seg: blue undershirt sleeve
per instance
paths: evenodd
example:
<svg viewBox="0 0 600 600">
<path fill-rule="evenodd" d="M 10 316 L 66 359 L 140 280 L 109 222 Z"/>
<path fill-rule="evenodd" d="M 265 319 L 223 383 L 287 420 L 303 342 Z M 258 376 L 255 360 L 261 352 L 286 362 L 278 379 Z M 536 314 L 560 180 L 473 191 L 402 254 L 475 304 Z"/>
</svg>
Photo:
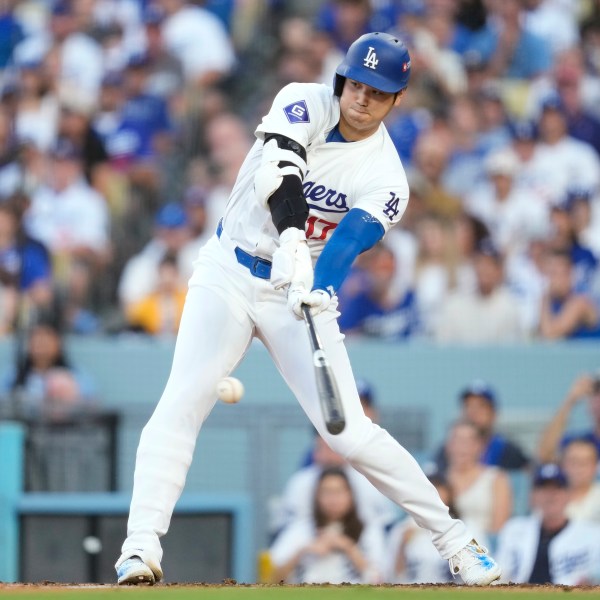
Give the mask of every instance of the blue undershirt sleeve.
<svg viewBox="0 0 600 600">
<path fill-rule="evenodd" d="M 330 239 L 326 244 L 316 263 L 313 289 L 322 289 L 327 291 L 332 295 L 337 291 L 348 274 L 353 263 L 357 256 L 377 243 L 384 235 L 383 225 L 374 217 L 364 210 L 355 208 L 350 210 L 334 231 Z"/>
</svg>

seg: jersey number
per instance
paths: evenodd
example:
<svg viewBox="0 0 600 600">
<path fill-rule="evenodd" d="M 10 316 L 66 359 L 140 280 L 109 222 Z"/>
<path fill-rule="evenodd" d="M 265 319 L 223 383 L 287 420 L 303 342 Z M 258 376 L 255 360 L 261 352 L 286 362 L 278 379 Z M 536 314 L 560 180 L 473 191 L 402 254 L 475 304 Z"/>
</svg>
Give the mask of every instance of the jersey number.
<svg viewBox="0 0 600 600">
<path fill-rule="evenodd" d="M 330 222 L 315 216 L 309 216 L 307 220 L 306 235 L 306 239 L 321 240 L 325 240 L 329 232 L 337 227 L 337 223 Z"/>
<path fill-rule="evenodd" d="M 392 198 L 385 204 L 386 208 L 383 212 L 392 221 L 394 217 L 396 217 L 399 212 L 398 207 L 399 203 L 399 199 L 393 192 L 389 192 Z"/>
</svg>

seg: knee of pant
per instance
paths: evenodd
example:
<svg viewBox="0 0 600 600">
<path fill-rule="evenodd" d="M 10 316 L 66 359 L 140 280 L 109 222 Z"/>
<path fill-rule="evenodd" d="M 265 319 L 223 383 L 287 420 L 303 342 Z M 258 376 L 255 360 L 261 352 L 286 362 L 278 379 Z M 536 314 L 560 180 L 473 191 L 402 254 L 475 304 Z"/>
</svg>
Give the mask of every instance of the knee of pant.
<svg viewBox="0 0 600 600">
<path fill-rule="evenodd" d="M 366 466 L 377 467 L 381 466 L 388 460 L 395 460 L 396 454 L 393 450 L 399 445 L 386 430 L 375 424 L 374 423 L 365 436 L 345 455 L 349 462 L 354 466 Z"/>
<path fill-rule="evenodd" d="M 348 423 L 345 430 L 340 435 L 334 435 L 327 433 L 322 434 L 323 438 L 330 448 L 335 452 L 346 458 L 353 456 L 372 436 L 373 428 L 380 429 L 369 419 L 365 417 L 359 421 Z"/>
</svg>

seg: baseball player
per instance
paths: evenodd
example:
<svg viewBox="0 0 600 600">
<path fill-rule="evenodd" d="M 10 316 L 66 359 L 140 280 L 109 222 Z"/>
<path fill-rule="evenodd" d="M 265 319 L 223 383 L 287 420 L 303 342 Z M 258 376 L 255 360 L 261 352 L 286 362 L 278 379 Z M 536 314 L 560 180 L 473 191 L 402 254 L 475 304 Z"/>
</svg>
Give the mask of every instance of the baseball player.
<svg viewBox="0 0 600 600">
<path fill-rule="evenodd" d="M 431 531 L 433 542 L 440 554 L 467 584 L 486 585 L 500 577 L 500 567 L 474 539 L 461 521 L 451 518 L 445 505 L 412 456 L 394 438 L 364 415 L 345 346 L 337 324 L 336 294 L 357 255 L 371 247 L 399 221 L 407 205 L 409 190 L 402 164 L 382 121 L 401 101 L 410 77 L 410 55 L 400 39 L 385 33 L 369 33 L 356 40 L 337 69 L 333 88 L 320 84 L 289 84 L 281 90 L 256 131 L 257 139 L 242 166 L 215 236 L 204 246 L 195 262 L 174 354 L 171 372 L 162 397 L 140 437 L 127 535 L 116 567 L 119 584 L 154 583 L 162 578 L 160 537 L 166 533 L 174 506 L 183 489 L 199 430 L 216 402 L 217 382 L 235 369 L 255 336 L 264 343 L 281 373 L 321 437 L 381 491 L 412 515 L 419 525 Z M 339 387 L 347 423 L 340 435 L 328 434 L 320 408 L 310 348 L 301 309 L 303 302 L 311 308 Z"/>
</svg>

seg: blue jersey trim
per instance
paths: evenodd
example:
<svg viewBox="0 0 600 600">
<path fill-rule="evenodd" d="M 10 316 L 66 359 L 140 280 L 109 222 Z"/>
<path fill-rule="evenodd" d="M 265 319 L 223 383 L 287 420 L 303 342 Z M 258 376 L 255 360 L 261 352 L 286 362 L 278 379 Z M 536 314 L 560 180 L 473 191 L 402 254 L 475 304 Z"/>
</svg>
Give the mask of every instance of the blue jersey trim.
<svg viewBox="0 0 600 600">
<path fill-rule="evenodd" d="M 326 138 L 326 142 L 349 143 L 341 134 L 339 130 L 339 126 L 337 124 L 328 134 Z"/>
<path fill-rule="evenodd" d="M 350 210 L 340 223 L 325 246 L 316 263 L 313 289 L 319 289 L 326 290 L 331 294 L 338 290 L 349 272 L 353 262 L 359 254 L 375 245 L 384 235 L 383 225 L 369 213 L 361 209 L 355 208 Z"/>
</svg>

